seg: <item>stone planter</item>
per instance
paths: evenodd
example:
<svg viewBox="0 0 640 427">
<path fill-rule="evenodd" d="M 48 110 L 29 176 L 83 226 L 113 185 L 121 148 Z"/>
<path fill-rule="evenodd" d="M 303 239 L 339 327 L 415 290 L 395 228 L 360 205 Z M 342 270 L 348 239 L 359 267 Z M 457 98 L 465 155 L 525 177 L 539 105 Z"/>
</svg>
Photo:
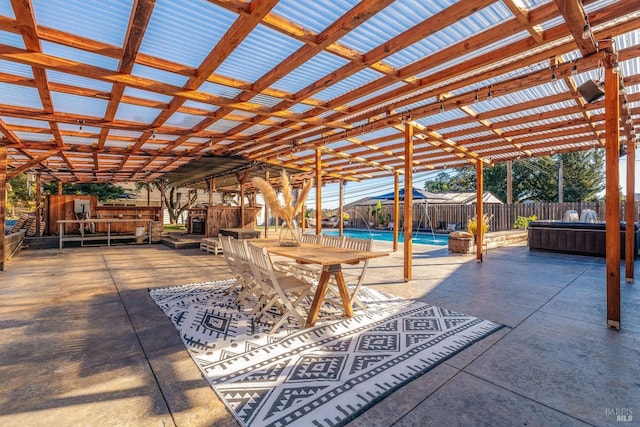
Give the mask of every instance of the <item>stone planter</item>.
<svg viewBox="0 0 640 427">
<path fill-rule="evenodd" d="M 467 254 L 475 252 L 475 247 L 474 238 L 470 237 L 454 237 L 450 236 L 448 242 L 448 248 L 449 252 Z"/>
</svg>

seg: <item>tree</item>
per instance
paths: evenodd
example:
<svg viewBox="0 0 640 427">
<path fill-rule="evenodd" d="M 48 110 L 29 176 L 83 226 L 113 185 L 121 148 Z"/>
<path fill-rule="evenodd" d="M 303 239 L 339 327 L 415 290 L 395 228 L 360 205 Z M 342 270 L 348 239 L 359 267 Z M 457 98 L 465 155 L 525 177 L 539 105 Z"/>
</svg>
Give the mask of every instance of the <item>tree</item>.
<svg viewBox="0 0 640 427">
<path fill-rule="evenodd" d="M 169 223 L 172 225 L 176 225 L 183 212 L 188 209 L 189 205 L 195 203 L 197 199 L 197 194 L 195 191 L 191 196 L 191 200 L 187 197 L 182 204 L 182 193 L 179 187 L 166 187 L 168 191 L 165 191 L 164 198 L 164 207 L 166 207 L 169 217 Z M 136 183 L 136 189 L 139 191 L 143 189 L 151 188 L 160 189 L 161 187 L 161 181 L 156 181 L 152 182 L 140 182 Z M 165 180 L 165 187 L 167 183 Z"/>
<path fill-rule="evenodd" d="M 8 181 L 9 186 L 9 190 L 7 194 L 7 207 L 11 217 L 15 216 L 15 207 L 29 207 L 30 203 L 34 201 L 35 192 L 32 187 L 32 183 L 28 182 L 26 174 L 19 174 Z"/>
<path fill-rule="evenodd" d="M 117 198 L 125 192 L 122 187 L 111 183 L 63 183 L 62 194 L 71 195 L 93 195 L 97 196 L 98 200 L 102 202 L 115 199 Z M 44 191 L 53 194 L 57 194 L 57 183 L 44 183 Z"/>
<path fill-rule="evenodd" d="M 169 187 L 168 195 L 165 191 L 165 196 L 164 203 L 169 215 L 170 224 L 174 225 L 178 224 L 178 220 L 184 211 L 193 203 L 197 200 L 197 194 L 195 191 L 193 194 L 189 191 L 188 195 L 184 203 L 181 205 L 182 193 L 178 187 Z M 189 195 L 191 195 L 191 199 L 189 202 Z"/>
<path fill-rule="evenodd" d="M 597 199 L 598 195 L 604 188 L 604 154 L 602 150 L 566 153 L 553 156 L 548 156 L 515 160 L 513 164 L 512 195 L 515 203 L 520 203 L 528 200 L 540 202 L 558 202 L 558 174 L 560 162 L 563 162 L 563 200 L 568 202 L 593 201 Z M 433 180 L 425 182 L 425 188 L 430 191 L 475 191 L 476 185 L 476 172 L 474 166 L 457 169 L 454 173 L 441 172 Z M 483 178 L 484 189 L 492 193 L 502 201 L 506 203 L 506 163 L 498 163 L 484 169 Z"/>
</svg>

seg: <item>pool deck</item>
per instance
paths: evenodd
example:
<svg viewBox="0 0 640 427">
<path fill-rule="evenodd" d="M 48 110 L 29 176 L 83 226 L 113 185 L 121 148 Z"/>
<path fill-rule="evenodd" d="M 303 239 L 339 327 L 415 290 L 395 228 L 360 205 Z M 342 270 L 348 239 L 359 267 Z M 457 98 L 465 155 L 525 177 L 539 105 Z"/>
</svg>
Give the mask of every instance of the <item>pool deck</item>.
<svg viewBox="0 0 640 427">
<path fill-rule="evenodd" d="M 637 284 L 621 284 L 622 306 L 622 329 L 617 331 L 606 328 L 605 259 L 529 251 L 524 243 L 490 249 L 480 264 L 470 255 L 449 254 L 447 249 L 414 244 L 413 281 L 403 282 L 402 250 L 372 261 L 364 285 L 407 298 L 411 298 L 504 324 L 504 328 L 477 343 L 390 395 L 348 425 L 352 426 L 517 426 L 639 425 L 640 419 L 640 291 Z M 221 255 L 215 256 L 196 249 L 173 250 L 162 244 L 134 246 L 94 247 L 23 251 L 7 263 L 7 271 L 0 273 L 0 324 L 3 330 L 0 345 L 0 426 L 233 426 L 237 425 L 191 360 L 172 323 L 149 297 L 147 289 L 228 278 L 230 274 Z M 391 243 L 375 241 L 374 250 L 390 251 Z M 632 422 L 620 423 L 620 414 L 632 415 Z"/>
</svg>

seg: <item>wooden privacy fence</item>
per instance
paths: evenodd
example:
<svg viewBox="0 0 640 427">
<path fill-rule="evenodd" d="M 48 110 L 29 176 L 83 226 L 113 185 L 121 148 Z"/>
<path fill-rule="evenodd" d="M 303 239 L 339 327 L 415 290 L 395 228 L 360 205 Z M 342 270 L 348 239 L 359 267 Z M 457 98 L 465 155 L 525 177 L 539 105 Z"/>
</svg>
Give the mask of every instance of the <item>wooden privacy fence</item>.
<svg viewBox="0 0 640 427">
<path fill-rule="evenodd" d="M 485 214 L 491 216 L 489 231 L 501 231 L 513 229 L 517 218 L 536 216 L 538 220 L 562 220 L 566 211 L 573 210 L 579 215 L 586 209 L 593 210 L 602 222 L 605 217 L 605 202 L 567 202 L 563 203 L 535 203 L 513 204 L 484 204 L 483 209 Z M 468 220 L 476 215 L 476 204 L 467 205 L 449 204 L 432 204 L 419 202 L 414 204 L 413 213 L 413 229 L 445 229 L 451 224 L 457 224 L 456 229 L 466 229 Z M 370 206 L 357 206 L 346 211 L 350 214 L 349 226 L 359 228 L 376 227 L 375 221 L 372 215 Z M 383 205 L 383 215 L 388 218 L 392 217 L 393 209 L 391 205 Z M 620 202 L 620 215 L 621 221 L 625 221 L 625 203 Z M 401 203 L 400 210 L 400 226 L 403 226 L 404 211 Z M 635 217 L 637 222 L 640 201 L 635 201 Z"/>
</svg>

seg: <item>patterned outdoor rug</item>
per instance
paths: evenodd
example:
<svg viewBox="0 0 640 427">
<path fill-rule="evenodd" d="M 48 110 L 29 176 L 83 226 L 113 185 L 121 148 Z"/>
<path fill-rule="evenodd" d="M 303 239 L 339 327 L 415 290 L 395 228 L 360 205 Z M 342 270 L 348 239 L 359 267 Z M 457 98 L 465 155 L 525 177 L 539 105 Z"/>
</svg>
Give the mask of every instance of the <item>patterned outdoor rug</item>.
<svg viewBox="0 0 640 427">
<path fill-rule="evenodd" d="M 270 324 L 251 321 L 248 315 L 251 309 L 232 304 L 236 294 L 227 292 L 234 279 L 150 290 L 150 295 L 173 321 L 192 357 L 214 389 L 240 423 L 247 426 L 336 426 L 343 425 L 398 388 L 428 371 L 473 343 L 500 329 L 502 325 L 419 302 L 397 298 L 363 287 L 359 296 L 367 307 L 366 311 L 356 310 L 354 318 L 320 321 L 312 328 L 304 329 L 295 324 L 285 324 L 276 334 L 266 335 Z M 326 303 L 320 316 L 340 310 Z"/>
</svg>

